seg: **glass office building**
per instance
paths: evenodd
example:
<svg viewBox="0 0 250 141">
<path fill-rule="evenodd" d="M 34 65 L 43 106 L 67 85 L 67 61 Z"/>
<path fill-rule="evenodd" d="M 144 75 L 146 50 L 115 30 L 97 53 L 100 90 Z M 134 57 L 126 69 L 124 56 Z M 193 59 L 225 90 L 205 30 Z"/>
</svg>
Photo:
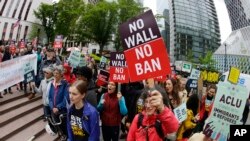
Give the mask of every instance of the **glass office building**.
<svg viewBox="0 0 250 141">
<path fill-rule="evenodd" d="M 247 26 L 250 26 L 250 0 L 224 0 L 228 11 L 231 24 L 232 30 L 236 30 Z"/>
<path fill-rule="evenodd" d="M 213 58 L 216 62 L 216 66 L 215 66 L 220 72 L 224 72 L 229 71 L 230 67 L 232 66 L 236 67 L 240 69 L 241 73 L 250 74 L 250 26 L 249 26 L 236 30 L 233 31 L 222 45 L 214 52 L 213 57 Z"/>
<path fill-rule="evenodd" d="M 213 0 L 169 0 L 170 12 L 170 57 L 172 64 L 176 60 L 187 60 L 187 56 L 190 55 L 189 52 L 193 52 L 190 54 L 196 59 L 194 59 L 197 63 L 199 57 L 203 57 L 209 51 L 214 52 L 220 45 L 220 33 L 218 20 L 214 2 Z"/>
</svg>

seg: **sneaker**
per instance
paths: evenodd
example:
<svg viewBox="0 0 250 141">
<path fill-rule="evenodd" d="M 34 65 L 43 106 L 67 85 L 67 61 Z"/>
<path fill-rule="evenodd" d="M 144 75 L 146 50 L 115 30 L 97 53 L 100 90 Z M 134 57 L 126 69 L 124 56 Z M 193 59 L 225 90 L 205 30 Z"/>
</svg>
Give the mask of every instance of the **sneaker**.
<svg viewBox="0 0 250 141">
<path fill-rule="evenodd" d="M 35 96 L 35 94 L 33 93 L 29 95 L 28 98 L 29 99 L 33 99 Z"/>
</svg>

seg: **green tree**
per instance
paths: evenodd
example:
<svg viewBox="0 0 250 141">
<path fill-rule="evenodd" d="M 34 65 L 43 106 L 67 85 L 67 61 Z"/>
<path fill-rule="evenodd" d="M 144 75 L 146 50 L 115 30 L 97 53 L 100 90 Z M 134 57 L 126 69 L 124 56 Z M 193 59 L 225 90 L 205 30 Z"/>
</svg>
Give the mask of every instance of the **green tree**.
<svg viewBox="0 0 250 141">
<path fill-rule="evenodd" d="M 142 6 L 138 3 L 137 3 L 133 0 L 118 0 L 118 5 L 117 10 L 118 16 L 117 27 L 124 22 L 128 21 L 127 20 L 140 14 L 143 10 Z M 118 27 L 115 32 L 115 41 L 114 39 L 115 48 L 117 51 L 122 50 L 123 50 L 121 46 L 121 41 L 118 29 Z"/>
<path fill-rule="evenodd" d="M 55 33 L 58 35 L 62 35 L 65 37 L 74 34 L 76 29 L 75 28 L 77 21 L 79 18 L 82 12 L 84 11 L 85 5 L 83 1 L 84 0 L 60 0 L 56 5 L 55 3 L 54 8 L 56 12 L 56 16 L 55 21 L 56 19 L 55 26 Z"/>
<path fill-rule="evenodd" d="M 99 53 L 101 54 L 105 45 L 107 45 L 111 40 L 117 24 L 117 4 L 114 2 L 99 1 L 96 5 L 88 4 L 85 12 L 83 12 L 80 19 L 79 19 L 77 31 L 78 35 L 82 37 L 79 38 L 86 38 L 85 41 L 93 41 L 99 44 L 100 48 Z"/>
<path fill-rule="evenodd" d="M 194 57 L 192 49 L 188 49 L 187 57 L 186 58 L 188 62 L 194 63 Z"/>
<path fill-rule="evenodd" d="M 216 62 L 213 58 L 213 53 L 210 51 L 208 51 L 206 55 L 205 56 L 205 57 L 200 56 L 199 58 L 199 62 L 201 65 L 206 67 L 206 69 L 212 70 L 216 70 L 215 67 Z"/>
<path fill-rule="evenodd" d="M 31 40 L 37 37 L 41 37 L 41 32 L 38 32 L 41 30 L 41 26 L 38 24 L 32 24 L 30 34 L 29 32 L 28 39 Z"/>
<path fill-rule="evenodd" d="M 34 14 L 36 18 L 40 20 L 43 26 L 49 42 L 53 40 L 55 35 L 55 29 L 54 31 L 55 25 L 55 16 L 54 16 L 55 14 L 53 5 L 49 5 L 49 4 L 42 3 L 37 10 L 34 11 Z"/>
</svg>

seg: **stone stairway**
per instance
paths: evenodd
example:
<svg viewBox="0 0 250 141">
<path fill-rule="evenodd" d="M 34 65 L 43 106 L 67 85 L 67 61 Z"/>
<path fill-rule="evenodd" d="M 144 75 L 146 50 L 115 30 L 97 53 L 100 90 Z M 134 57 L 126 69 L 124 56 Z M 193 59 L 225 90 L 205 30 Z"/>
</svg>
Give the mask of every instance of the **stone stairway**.
<svg viewBox="0 0 250 141">
<path fill-rule="evenodd" d="M 37 94 L 36 93 L 36 97 L 31 100 L 28 99 L 27 96 L 22 94 L 24 92 L 20 92 L 15 90 L 13 94 L 8 94 L 3 96 L 5 97 L 0 99 L 0 127 L 1 131 L 0 137 L 0 141 L 57 141 L 59 137 L 55 136 L 51 136 L 47 134 L 44 128 L 46 123 L 42 120 L 43 113 L 42 96 Z"/>
</svg>

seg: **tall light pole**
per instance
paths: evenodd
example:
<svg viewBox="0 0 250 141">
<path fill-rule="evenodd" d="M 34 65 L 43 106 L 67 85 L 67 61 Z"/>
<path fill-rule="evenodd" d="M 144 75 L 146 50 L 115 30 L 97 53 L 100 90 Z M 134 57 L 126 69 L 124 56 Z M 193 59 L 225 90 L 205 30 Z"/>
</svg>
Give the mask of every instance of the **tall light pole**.
<svg viewBox="0 0 250 141">
<path fill-rule="evenodd" d="M 225 42 L 224 47 L 225 45 L 225 52 L 224 65 L 224 72 L 228 71 L 227 70 L 226 63 L 227 65 L 227 49 L 226 51 L 227 44 Z"/>
</svg>

